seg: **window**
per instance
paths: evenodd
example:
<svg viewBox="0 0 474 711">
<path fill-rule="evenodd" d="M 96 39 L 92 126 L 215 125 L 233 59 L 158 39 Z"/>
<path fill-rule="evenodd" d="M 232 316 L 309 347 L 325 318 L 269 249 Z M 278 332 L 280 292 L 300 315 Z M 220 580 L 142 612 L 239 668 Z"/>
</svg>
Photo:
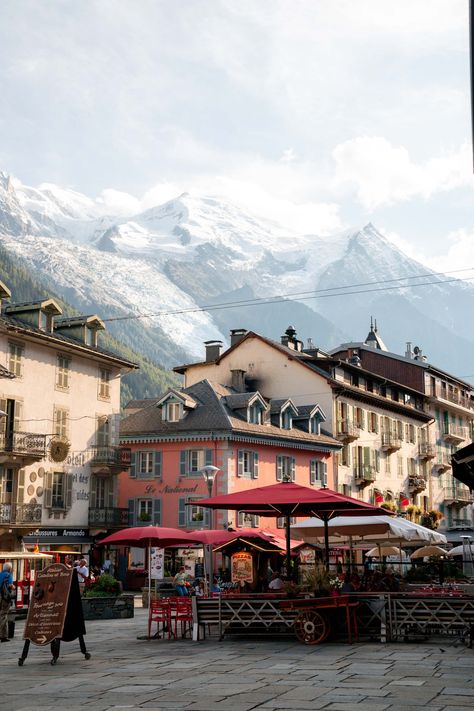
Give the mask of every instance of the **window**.
<svg viewBox="0 0 474 711">
<path fill-rule="evenodd" d="M 204 466 L 211 465 L 213 464 L 213 449 L 193 449 L 191 450 L 182 450 L 180 453 L 180 476 L 185 477 L 192 477 L 201 476 L 201 472 Z"/>
<path fill-rule="evenodd" d="M 258 527 L 260 523 L 260 518 L 258 515 L 245 513 L 246 512 L 238 512 L 237 517 L 237 527 Z"/>
<path fill-rule="evenodd" d="M 20 344 L 9 342 L 9 364 L 8 369 L 17 377 L 21 377 L 23 368 L 23 361 L 24 347 Z"/>
<path fill-rule="evenodd" d="M 97 445 L 101 447 L 107 447 L 110 442 L 110 424 L 109 419 L 105 416 L 99 416 L 97 419 L 97 434 L 96 432 Z"/>
<path fill-rule="evenodd" d="M 342 449 L 340 454 L 341 460 L 341 465 L 344 466 L 350 466 L 350 447 L 346 444 Z"/>
<path fill-rule="evenodd" d="M 309 431 L 311 434 L 315 434 L 319 435 L 320 433 L 321 417 L 317 414 L 315 415 L 309 419 Z"/>
<path fill-rule="evenodd" d="M 289 407 L 287 407 L 280 415 L 280 427 L 283 429 L 291 429 L 292 427 L 292 415 L 291 411 Z"/>
<path fill-rule="evenodd" d="M 256 452 L 245 450 L 238 450 L 238 468 L 237 475 L 240 477 L 251 478 L 258 479 L 258 472 L 259 460 L 258 453 Z"/>
<path fill-rule="evenodd" d="M 55 435 L 66 440 L 68 432 L 68 410 L 61 408 L 55 408 L 54 413 L 54 427 L 53 427 Z"/>
<path fill-rule="evenodd" d="M 249 423 L 256 424 L 262 424 L 262 407 L 259 402 L 251 405 L 248 409 L 248 414 L 247 419 Z"/>
<path fill-rule="evenodd" d="M 161 498 L 139 498 L 137 499 L 129 499 L 129 520 L 131 525 L 161 525 Z"/>
<path fill-rule="evenodd" d="M 169 402 L 167 405 L 166 419 L 170 422 L 178 422 L 181 417 L 181 407 L 180 403 L 174 402 Z"/>
<path fill-rule="evenodd" d="M 48 471 L 46 477 L 44 496 L 44 507 L 50 509 L 67 510 L 71 508 L 72 502 L 72 486 L 73 474 L 65 472 L 56 472 Z"/>
<path fill-rule="evenodd" d="M 179 499 L 178 518 L 178 526 L 182 527 L 193 526 L 201 528 L 202 527 L 208 527 L 210 520 L 210 511 L 199 506 L 199 499 L 203 497 L 193 497 L 183 498 L 185 497 Z"/>
<path fill-rule="evenodd" d="M 129 474 L 130 478 L 147 479 L 154 479 L 161 478 L 162 468 L 162 452 L 157 450 L 144 450 L 140 451 L 135 451 L 131 453 L 131 464 Z"/>
<path fill-rule="evenodd" d="M 285 528 L 286 526 L 286 517 L 282 516 L 277 518 L 277 528 Z M 295 525 L 296 523 L 296 517 L 290 517 L 290 525 Z"/>
<path fill-rule="evenodd" d="M 57 355 L 56 382 L 56 387 L 60 389 L 69 389 L 70 359 L 62 355 Z"/>
<path fill-rule="evenodd" d="M 415 443 L 416 441 L 415 426 L 411 424 L 406 424 L 405 427 L 405 438 L 407 442 L 411 443 Z"/>
<path fill-rule="evenodd" d="M 310 484 L 312 485 L 327 486 L 327 464 L 321 460 L 310 460 Z"/>
<path fill-rule="evenodd" d="M 104 368 L 99 368 L 99 380 L 98 397 L 104 399 L 110 399 L 110 385 L 111 373 L 108 369 Z"/>
<path fill-rule="evenodd" d="M 398 477 L 402 477 L 404 476 L 403 465 L 403 457 L 400 455 L 398 455 L 397 458 L 397 473 Z"/>
<path fill-rule="evenodd" d="M 277 481 L 295 481 L 295 458 L 290 456 L 286 456 L 278 455 L 276 461 L 276 477 Z"/>
<path fill-rule="evenodd" d="M 354 409 L 355 423 L 358 428 L 363 429 L 365 428 L 365 414 L 364 412 L 361 408 L 357 407 Z"/>
<path fill-rule="evenodd" d="M 368 428 L 369 432 L 376 433 L 378 432 L 379 428 L 378 416 L 375 412 L 371 412 L 369 413 L 368 414 Z"/>
<path fill-rule="evenodd" d="M 137 508 L 138 518 L 141 521 L 152 521 L 153 505 L 153 501 L 150 499 L 139 499 Z"/>
<path fill-rule="evenodd" d="M 389 475 L 390 473 L 391 475 L 391 459 L 392 455 L 390 453 L 386 453 L 385 458 L 385 473 Z"/>
</svg>

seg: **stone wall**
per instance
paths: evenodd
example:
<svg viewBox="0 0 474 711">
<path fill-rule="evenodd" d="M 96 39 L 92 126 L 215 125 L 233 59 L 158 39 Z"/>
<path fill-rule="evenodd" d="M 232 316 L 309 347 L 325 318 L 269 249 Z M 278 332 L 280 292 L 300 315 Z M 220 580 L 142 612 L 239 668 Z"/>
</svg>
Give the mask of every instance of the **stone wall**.
<svg viewBox="0 0 474 711">
<path fill-rule="evenodd" d="M 134 595 L 123 594 L 117 597 L 95 597 L 82 598 L 82 605 L 85 620 L 126 619 L 134 617 Z"/>
</svg>

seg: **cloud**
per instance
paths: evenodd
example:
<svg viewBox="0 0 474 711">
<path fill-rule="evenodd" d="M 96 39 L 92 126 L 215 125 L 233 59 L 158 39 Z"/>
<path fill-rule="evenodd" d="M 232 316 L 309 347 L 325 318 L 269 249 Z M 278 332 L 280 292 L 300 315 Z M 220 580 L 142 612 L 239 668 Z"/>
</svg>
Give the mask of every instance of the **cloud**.
<svg viewBox="0 0 474 711">
<path fill-rule="evenodd" d="M 391 205 L 417 197 L 427 199 L 438 193 L 474 184 L 472 172 L 472 160 L 471 147 L 466 144 L 457 149 L 422 163 L 417 163 L 413 161 L 408 150 L 403 146 L 393 146 L 386 138 L 364 136 L 349 140 L 337 146 L 332 153 L 336 166 L 334 187 L 355 190 L 357 198 L 364 208 L 370 211 L 383 206 Z"/>
<path fill-rule="evenodd" d="M 459 278 L 474 276 L 474 230 L 462 228 L 448 234 L 445 246 L 445 253 L 439 257 L 427 257 L 425 261 L 432 268 L 437 271 L 470 269 L 470 274 L 460 275 Z"/>
</svg>

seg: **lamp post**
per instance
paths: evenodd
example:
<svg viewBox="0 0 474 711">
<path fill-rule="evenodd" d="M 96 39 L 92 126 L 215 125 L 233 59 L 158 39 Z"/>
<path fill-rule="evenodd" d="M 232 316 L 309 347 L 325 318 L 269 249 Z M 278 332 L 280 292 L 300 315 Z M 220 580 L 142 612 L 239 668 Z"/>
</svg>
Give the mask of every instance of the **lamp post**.
<svg viewBox="0 0 474 711">
<path fill-rule="evenodd" d="M 217 473 L 221 470 L 213 465 L 206 465 L 201 471 L 204 479 L 207 485 L 209 498 L 211 498 L 214 483 Z M 209 582 L 209 593 L 213 582 L 213 560 L 212 545 L 209 545 L 209 564 L 208 568 Z M 212 529 L 212 509 L 210 509 L 209 516 L 209 529 Z"/>
</svg>

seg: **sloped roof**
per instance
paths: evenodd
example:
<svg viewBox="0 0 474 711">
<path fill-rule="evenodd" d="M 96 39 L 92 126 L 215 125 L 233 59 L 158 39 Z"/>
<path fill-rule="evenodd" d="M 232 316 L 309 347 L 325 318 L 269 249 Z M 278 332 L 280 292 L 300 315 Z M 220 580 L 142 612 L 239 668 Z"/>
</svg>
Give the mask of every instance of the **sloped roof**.
<svg viewBox="0 0 474 711">
<path fill-rule="evenodd" d="M 256 399 L 262 400 L 262 404 L 265 402 L 262 396 L 257 392 L 251 392 L 249 393 L 236 393 L 228 395 L 225 399 L 225 403 L 229 409 L 233 410 L 237 410 L 246 408 Z"/>
</svg>

